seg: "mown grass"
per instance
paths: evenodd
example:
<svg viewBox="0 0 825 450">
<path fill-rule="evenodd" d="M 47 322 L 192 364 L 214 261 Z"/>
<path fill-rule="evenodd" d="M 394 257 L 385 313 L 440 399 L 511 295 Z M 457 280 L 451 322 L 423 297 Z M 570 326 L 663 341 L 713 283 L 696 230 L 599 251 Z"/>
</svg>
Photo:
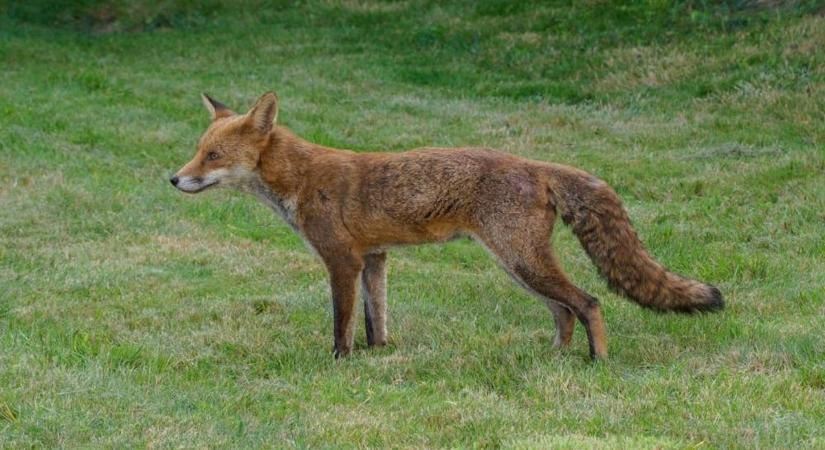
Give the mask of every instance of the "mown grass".
<svg viewBox="0 0 825 450">
<path fill-rule="evenodd" d="M 825 151 L 825 20 L 821 3 L 651 2 L 371 2 L 278 4 L 206 2 L 3 2 L 0 23 L 0 410 L 0 448 L 39 447 L 602 447 L 825 447 L 825 297 Z M 396 151 L 422 145 L 478 145 L 583 167 L 616 186 L 651 253 L 675 270 L 719 285 L 729 301 L 725 313 L 690 317 L 646 312 L 609 292 L 569 232 L 560 225 L 553 238 L 565 268 L 577 283 L 603 300 L 612 355 L 606 363 L 589 364 L 582 329 L 568 352 L 552 350 L 553 320 L 541 304 L 512 284 L 477 245 L 464 241 L 392 251 L 390 266 L 390 346 L 367 351 L 360 326 L 355 355 L 337 363 L 331 357 L 331 316 L 324 270 L 291 231 L 252 199 L 225 191 L 182 197 L 165 179 L 190 157 L 207 120 L 197 95 L 202 90 L 241 110 L 270 88 L 282 98 L 279 120 L 310 140 L 339 147 Z"/>
</svg>

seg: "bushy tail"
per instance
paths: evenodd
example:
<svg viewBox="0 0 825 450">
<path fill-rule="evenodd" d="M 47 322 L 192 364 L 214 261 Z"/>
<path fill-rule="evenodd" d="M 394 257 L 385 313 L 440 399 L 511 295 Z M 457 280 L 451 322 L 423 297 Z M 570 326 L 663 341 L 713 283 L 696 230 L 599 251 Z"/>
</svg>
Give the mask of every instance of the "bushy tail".
<svg viewBox="0 0 825 450">
<path fill-rule="evenodd" d="M 570 227 L 603 277 L 607 279 L 611 288 L 642 306 L 656 310 L 686 312 L 719 310 L 725 307 L 721 292 L 714 286 L 689 279 L 668 271 L 648 254 L 636 234 L 618 196 L 611 187 L 602 181 L 584 172 L 564 170 L 561 174 L 555 173 L 551 189 L 563 221 Z"/>
</svg>

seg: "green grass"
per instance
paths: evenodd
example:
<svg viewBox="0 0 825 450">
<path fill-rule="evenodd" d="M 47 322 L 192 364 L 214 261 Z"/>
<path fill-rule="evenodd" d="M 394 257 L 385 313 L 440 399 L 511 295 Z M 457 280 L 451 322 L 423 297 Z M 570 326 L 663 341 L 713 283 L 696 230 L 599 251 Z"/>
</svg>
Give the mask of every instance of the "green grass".
<svg viewBox="0 0 825 450">
<path fill-rule="evenodd" d="M 0 2 L 0 352 L 0 447 L 405 447 L 626 448 L 825 447 L 825 49 L 825 16 L 820 2 L 635 2 L 372 2 L 230 3 L 90 1 L 78 2 Z M 553 240 L 571 279 L 603 301 L 611 355 L 605 363 L 591 364 L 580 326 L 569 351 L 552 349 L 553 320 L 542 304 L 512 284 L 479 247 L 467 241 L 393 250 L 390 256 L 390 346 L 367 351 L 360 320 L 354 356 L 338 363 L 331 358 L 331 314 L 324 270 L 291 231 L 252 198 L 220 190 L 193 197 L 177 193 L 165 180 L 189 158 L 208 119 L 197 95 L 203 90 L 235 108 L 245 109 L 262 93 L 274 88 L 281 98 L 279 121 L 310 140 L 339 147 L 396 151 L 423 145 L 479 145 L 582 167 L 609 181 L 623 197 L 637 229 L 655 257 L 676 271 L 719 285 L 729 303 L 721 315 L 663 315 L 645 311 L 609 292 L 568 230 L 559 225 Z"/>
</svg>

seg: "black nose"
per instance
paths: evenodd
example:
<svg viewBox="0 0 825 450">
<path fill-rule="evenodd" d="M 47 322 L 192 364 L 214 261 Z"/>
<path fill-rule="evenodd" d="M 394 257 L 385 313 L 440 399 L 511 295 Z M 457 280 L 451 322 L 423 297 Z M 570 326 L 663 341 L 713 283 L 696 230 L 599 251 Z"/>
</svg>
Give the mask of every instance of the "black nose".
<svg viewBox="0 0 825 450">
<path fill-rule="evenodd" d="M 177 186 L 179 180 L 178 176 L 175 175 L 170 178 L 170 181 L 173 186 Z"/>
</svg>

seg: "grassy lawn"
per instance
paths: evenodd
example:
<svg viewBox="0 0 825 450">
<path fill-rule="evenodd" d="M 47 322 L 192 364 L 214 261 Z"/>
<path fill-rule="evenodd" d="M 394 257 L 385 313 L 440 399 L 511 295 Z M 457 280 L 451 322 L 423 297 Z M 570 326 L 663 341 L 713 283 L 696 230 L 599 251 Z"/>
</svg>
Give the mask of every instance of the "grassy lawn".
<svg viewBox="0 0 825 450">
<path fill-rule="evenodd" d="M 825 6 L 813 0 L 779 8 L 771 2 L 508 2 L 278 2 L 160 2 L 0 2 L 0 434 L 0 447 L 291 447 L 726 448 L 825 448 Z M 545 306 L 512 283 L 479 246 L 467 241 L 392 250 L 389 260 L 390 346 L 368 351 L 359 319 L 354 356 L 336 363 L 331 356 L 332 317 L 325 271 L 288 227 L 252 198 L 222 190 L 187 197 L 171 187 L 166 178 L 190 158 L 208 119 L 198 95 L 202 90 L 242 111 L 266 90 L 276 90 L 281 98 L 279 121 L 307 139 L 345 149 L 398 151 L 424 145 L 478 145 L 581 167 L 607 180 L 622 196 L 639 233 L 653 255 L 673 270 L 718 285 L 729 303 L 721 314 L 688 316 L 650 313 L 611 293 L 569 231 L 560 222 L 552 239 L 570 278 L 603 301 L 611 359 L 591 365 L 580 325 L 569 350 L 552 349 L 553 321 Z"/>
</svg>

